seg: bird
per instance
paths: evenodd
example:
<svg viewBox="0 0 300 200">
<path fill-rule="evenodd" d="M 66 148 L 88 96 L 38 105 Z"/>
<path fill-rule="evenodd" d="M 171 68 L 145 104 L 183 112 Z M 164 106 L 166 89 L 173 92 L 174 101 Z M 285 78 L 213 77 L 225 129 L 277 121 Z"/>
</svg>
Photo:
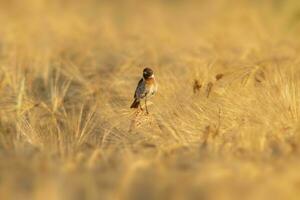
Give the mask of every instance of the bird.
<svg viewBox="0 0 300 200">
<path fill-rule="evenodd" d="M 155 79 L 153 70 L 150 68 L 147 67 L 143 69 L 143 76 L 138 83 L 137 87 L 134 94 L 134 100 L 130 107 L 131 108 L 139 108 L 139 106 L 142 111 L 141 102 L 143 99 L 145 102 L 146 113 L 149 114 L 147 106 L 147 100 L 154 95 L 157 91 L 158 85 Z"/>
</svg>

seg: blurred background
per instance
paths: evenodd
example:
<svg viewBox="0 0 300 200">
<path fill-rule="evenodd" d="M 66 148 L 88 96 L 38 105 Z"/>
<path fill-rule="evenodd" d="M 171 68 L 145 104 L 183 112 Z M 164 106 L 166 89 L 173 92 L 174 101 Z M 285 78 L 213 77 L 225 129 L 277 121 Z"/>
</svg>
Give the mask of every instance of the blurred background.
<svg viewBox="0 0 300 200">
<path fill-rule="evenodd" d="M 42 0 L 10 1 L 0 0 L 0 199 L 26 200 L 143 199 L 298 199 L 300 188 L 299 166 L 300 124 L 300 73 L 299 62 L 300 40 L 300 0 L 155 0 L 149 1 L 127 0 L 102 1 L 98 0 Z M 149 116 L 129 109 L 135 88 L 145 66 L 153 68 L 159 85 L 159 92 L 151 100 Z"/>
</svg>

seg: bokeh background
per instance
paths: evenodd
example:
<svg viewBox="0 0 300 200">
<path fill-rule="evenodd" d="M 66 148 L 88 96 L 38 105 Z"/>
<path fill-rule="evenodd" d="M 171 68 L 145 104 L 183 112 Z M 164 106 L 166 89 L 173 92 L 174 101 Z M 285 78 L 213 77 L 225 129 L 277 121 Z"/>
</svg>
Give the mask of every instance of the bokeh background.
<svg viewBox="0 0 300 200">
<path fill-rule="evenodd" d="M 159 0 L 148 1 L 128 0 L 103 1 L 91 0 L 50 0 L 2 1 L 0 3 L 0 199 L 66 200 L 103 199 L 107 200 L 172 199 L 257 199 L 298 199 L 300 194 L 299 154 L 300 135 L 300 56 L 300 2 L 296 0 Z M 153 67 L 160 91 L 151 100 L 150 115 L 129 109 L 135 88 L 144 67 Z"/>
</svg>

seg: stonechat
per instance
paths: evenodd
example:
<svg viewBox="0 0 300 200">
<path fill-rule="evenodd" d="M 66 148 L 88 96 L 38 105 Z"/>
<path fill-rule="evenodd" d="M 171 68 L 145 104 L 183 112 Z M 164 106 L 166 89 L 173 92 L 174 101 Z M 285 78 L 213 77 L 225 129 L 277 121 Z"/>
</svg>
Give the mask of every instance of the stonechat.
<svg viewBox="0 0 300 200">
<path fill-rule="evenodd" d="M 140 103 L 142 99 L 143 101 L 144 99 L 145 103 L 146 112 L 148 115 L 147 100 L 154 95 L 157 91 L 157 87 L 158 87 L 157 83 L 155 79 L 153 70 L 149 68 L 145 68 L 143 71 L 143 76 L 141 80 L 138 83 L 137 87 L 135 91 L 134 97 L 134 101 L 131 106 L 130 108 L 139 108 L 142 110 L 141 104 Z"/>
</svg>

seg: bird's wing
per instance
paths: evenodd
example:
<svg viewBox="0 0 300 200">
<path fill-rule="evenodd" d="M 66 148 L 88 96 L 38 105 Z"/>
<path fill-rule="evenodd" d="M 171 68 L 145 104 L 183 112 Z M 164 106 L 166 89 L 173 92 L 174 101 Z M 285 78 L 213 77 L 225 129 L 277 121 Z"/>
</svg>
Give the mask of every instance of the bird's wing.
<svg viewBox="0 0 300 200">
<path fill-rule="evenodd" d="M 136 99 L 141 97 L 145 89 L 143 82 L 143 77 L 138 83 L 137 87 L 135 91 L 134 98 Z"/>
</svg>

